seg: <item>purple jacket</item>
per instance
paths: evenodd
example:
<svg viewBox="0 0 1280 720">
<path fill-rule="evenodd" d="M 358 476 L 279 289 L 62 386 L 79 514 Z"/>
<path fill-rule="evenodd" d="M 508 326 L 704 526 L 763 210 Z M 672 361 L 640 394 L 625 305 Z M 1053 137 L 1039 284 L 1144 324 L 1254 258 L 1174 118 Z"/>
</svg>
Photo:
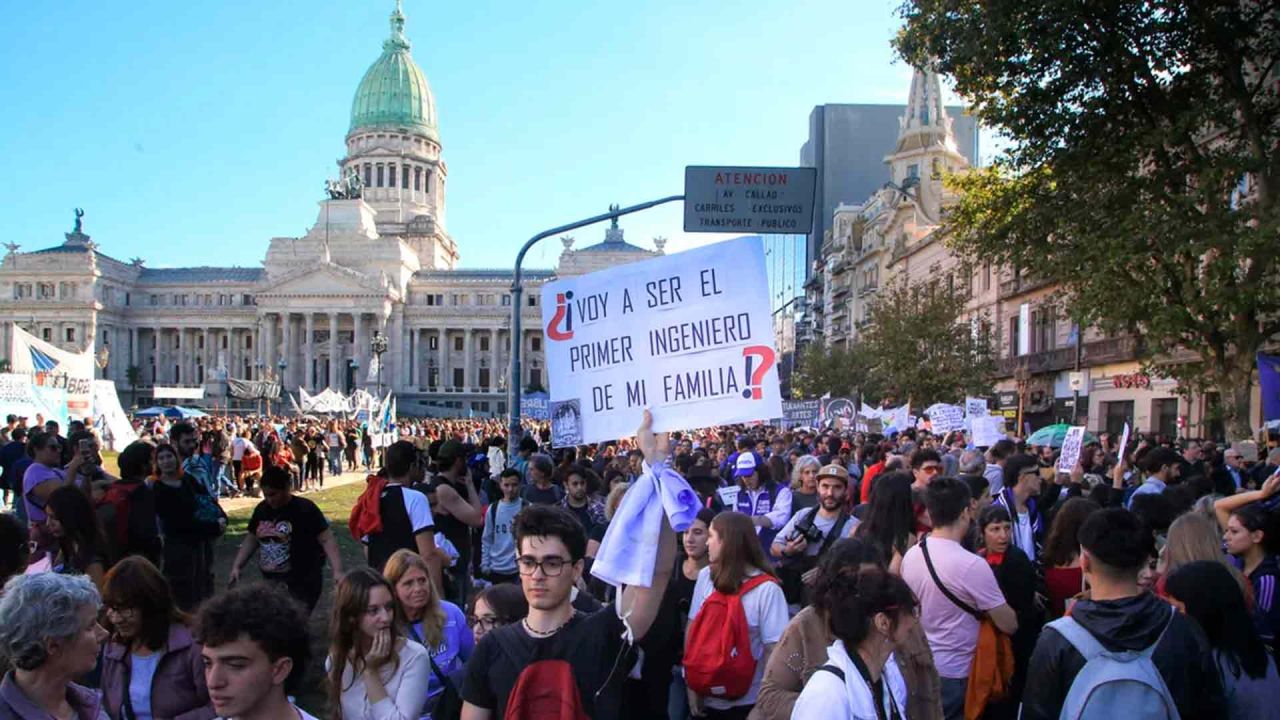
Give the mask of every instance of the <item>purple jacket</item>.
<svg viewBox="0 0 1280 720">
<path fill-rule="evenodd" d="M 0 720 L 52 720 L 53 716 L 47 711 L 39 707 L 29 700 L 15 682 L 11 672 L 6 674 L 0 686 Z M 67 686 L 67 699 L 76 714 L 77 720 L 108 720 L 108 716 L 102 711 L 99 696 L 95 691 L 72 683 Z"/>
<path fill-rule="evenodd" d="M 206 684 L 200 646 L 195 642 L 189 629 L 177 623 L 171 623 L 169 630 L 169 636 L 157 665 L 153 680 L 151 697 L 153 717 L 157 720 L 213 720 L 216 716 L 210 701 Z M 116 642 L 108 642 L 103 651 L 101 681 L 104 708 L 112 720 L 121 720 L 123 716 L 122 708 L 129 684 L 129 663 L 126 646 Z"/>
</svg>

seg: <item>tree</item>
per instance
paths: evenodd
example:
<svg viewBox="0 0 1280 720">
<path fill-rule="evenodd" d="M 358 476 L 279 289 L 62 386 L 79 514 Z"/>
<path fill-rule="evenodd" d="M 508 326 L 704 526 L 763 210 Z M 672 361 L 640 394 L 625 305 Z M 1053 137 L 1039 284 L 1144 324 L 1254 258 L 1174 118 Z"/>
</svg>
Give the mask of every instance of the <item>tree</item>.
<svg viewBox="0 0 1280 720">
<path fill-rule="evenodd" d="M 872 384 L 880 388 L 882 397 L 921 408 L 936 402 L 958 403 L 967 395 L 985 395 L 990 392 L 995 363 L 990 335 L 979 317 L 976 325 L 963 319 L 967 296 L 958 288 L 949 288 L 936 281 L 908 285 L 904 277 L 899 276 L 885 285 L 870 305 L 870 322 L 861 332 L 859 346 L 867 361 Z"/>
<path fill-rule="evenodd" d="M 1060 283 L 1070 315 L 1107 331 L 1136 333 L 1148 351 L 1147 364 L 1179 352 L 1193 356 L 1192 362 L 1156 365 L 1155 371 L 1178 378 L 1185 390 L 1216 389 L 1223 399 L 1222 412 L 1234 435 L 1250 435 L 1249 404 L 1255 353 L 1280 332 L 1280 215 L 1275 184 L 1280 173 L 1280 74 L 1280 15 L 1275 1 L 1226 3 L 1180 0 L 1158 3 L 1129 0 L 1083 4 L 1041 0 L 908 0 L 900 10 L 906 23 L 896 42 L 898 52 L 915 65 L 929 62 L 953 80 L 982 123 L 1008 139 L 1006 150 L 990 168 L 948 180 L 962 197 L 949 214 L 948 243 L 961 256 L 1010 266 Z"/>
<path fill-rule="evenodd" d="M 130 365 L 126 370 L 126 378 L 131 388 L 131 403 L 135 408 L 137 405 L 137 387 L 142 381 L 142 371 L 140 367 L 136 365 Z"/>
<path fill-rule="evenodd" d="M 828 346 L 822 343 L 812 343 L 803 349 L 792 377 L 792 385 L 798 397 L 816 398 L 828 393 L 834 396 L 852 396 L 860 392 L 866 394 L 873 389 L 868 386 L 867 360 L 857 346 L 849 348 L 842 345 Z"/>
</svg>

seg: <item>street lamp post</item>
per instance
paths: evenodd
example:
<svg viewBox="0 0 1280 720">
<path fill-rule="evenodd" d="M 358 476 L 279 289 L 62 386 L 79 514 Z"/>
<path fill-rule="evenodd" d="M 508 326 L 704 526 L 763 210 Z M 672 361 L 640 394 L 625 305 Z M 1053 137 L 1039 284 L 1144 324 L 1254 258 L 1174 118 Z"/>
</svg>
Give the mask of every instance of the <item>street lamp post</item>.
<svg viewBox="0 0 1280 720">
<path fill-rule="evenodd" d="M 668 203 L 685 199 L 683 195 L 674 195 L 620 209 L 612 209 L 606 213 L 543 231 L 530 238 L 519 251 L 515 262 L 512 289 L 512 304 L 510 368 L 508 390 L 509 433 L 507 458 L 514 458 L 522 431 L 520 423 L 521 409 L 521 350 L 523 289 L 522 272 L 522 263 L 529 250 L 541 240 L 582 227 Z"/>
<path fill-rule="evenodd" d="M 285 377 L 285 371 L 288 365 L 287 361 L 283 357 L 276 363 L 278 370 L 278 377 L 281 389 L 282 398 L 284 393 Z M 283 409 L 283 399 L 280 403 Z M 268 406 L 268 415 L 269 413 L 269 404 Z"/>
<path fill-rule="evenodd" d="M 347 388 L 349 394 L 354 392 L 355 387 L 358 383 L 358 376 L 360 365 L 358 358 L 352 357 L 348 363 L 351 370 L 351 381 L 348 383 Z"/>
<path fill-rule="evenodd" d="M 1018 395 L 1017 426 L 1016 431 L 1019 437 L 1024 436 L 1023 418 L 1026 394 L 1029 388 L 1031 373 L 1025 364 L 1021 364 L 1015 370 L 1014 377 Z"/>
</svg>

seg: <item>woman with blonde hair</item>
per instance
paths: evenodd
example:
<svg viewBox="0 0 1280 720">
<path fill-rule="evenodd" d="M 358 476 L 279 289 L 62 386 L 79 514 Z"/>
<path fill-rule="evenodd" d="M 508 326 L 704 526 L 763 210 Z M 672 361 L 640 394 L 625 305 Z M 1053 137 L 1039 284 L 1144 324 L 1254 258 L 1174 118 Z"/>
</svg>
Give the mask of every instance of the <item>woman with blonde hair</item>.
<svg viewBox="0 0 1280 720">
<path fill-rule="evenodd" d="M 390 582 L 371 568 L 363 567 L 344 574 L 337 588 L 330 625 L 331 641 L 326 666 L 329 683 L 329 699 L 335 720 L 416 720 L 423 715 L 431 672 L 429 655 L 423 646 L 405 638 L 398 616 L 395 591 Z"/>
<path fill-rule="evenodd" d="M 820 468 L 820 461 L 814 455 L 804 455 L 796 461 L 792 470 L 790 486 L 793 494 L 792 507 L 793 514 L 810 507 L 814 507 L 818 504 L 817 487 L 817 475 Z"/>
<path fill-rule="evenodd" d="M 1170 526 L 1166 542 L 1160 557 L 1159 580 L 1156 593 L 1166 598 L 1165 581 L 1178 568 L 1196 561 L 1212 561 L 1222 563 L 1240 586 L 1247 606 L 1252 609 L 1254 602 L 1252 586 L 1238 569 L 1228 561 L 1222 550 L 1221 537 L 1215 520 L 1199 512 L 1192 511 L 1177 517 Z"/>
<path fill-rule="evenodd" d="M 430 582 L 427 563 L 418 554 L 402 548 L 391 555 L 384 569 L 384 576 L 394 589 L 397 603 L 398 618 L 403 624 L 410 638 L 426 648 L 433 671 L 428 679 L 427 700 L 428 712 L 433 707 L 446 686 L 445 678 L 461 670 L 471 655 L 475 641 L 462 610 L 452 603 L 441 599 Z"/>
</svg>

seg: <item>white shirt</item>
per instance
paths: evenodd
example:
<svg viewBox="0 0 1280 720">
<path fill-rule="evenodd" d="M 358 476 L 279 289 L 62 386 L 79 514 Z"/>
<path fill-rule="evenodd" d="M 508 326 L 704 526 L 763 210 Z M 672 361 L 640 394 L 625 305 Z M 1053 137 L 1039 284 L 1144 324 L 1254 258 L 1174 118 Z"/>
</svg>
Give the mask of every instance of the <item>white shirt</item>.
<svg viewBox="0 0 1280 720">
<path fill-rule="evenodd" d="M 388 696 L 375 703 L 371 703 L 367 695 L 364 682 L 354 680 L 351 664 L 347 663 L 343 670 L 341 702 L 343 720 L 391 720 L 414 719 L 421 717 L 428 697 L 428 683 L 432 672 L 427 651 L 421 644 L 402 640 L 398 643 L 399 664 L 387 663 L 379 672 Z M 331 665 L 326 658 L 326 672 Z"/>
<path fill-rule="evenodd" d="M 765 665 L 759 661 L 764 651 L 764 647 L 778 642 L 789 620 L 786 601 L 780 585 L 774 582 L 767 582 L 742 595 L 742 604 L 748 625 L 748 631 L 752 655 L 757 661 L 754 675 L 750 689 L 746 695 L 736 700 L 727 700 L 711 697 L 706 698 L 706 707 L 724 710 L 739 706 L 755 705 Z M 689 612 L 689 621 L 693 621 L 705 601 L 714 590 L 709 565 L 699 571 Z M 759 575 L 758 570 L 750 575 Z"/>
<path fill-rule="evenodd" d="M 791 715 L 792 720 L 877 720 L 873 692 L 849 656 L 842 642 L 837 639 L 827 650 L 828 659 L 826 664 L 839 668 L 844 674 L 843 683 L 835 673 L 824 670 L 814 672 L 798 696 Z M 884 717 L 892 717 L 891 708 L 896 707 L 900 717 L 905 717 L 908 697 L 905 681 L 894 658 L 891 654 L 882 670 L 883 702 Z"/>
<path fill-rule="evenodd" d="M 1013 532 L 1017 535 L 1017 542 L 1014 544 L 1021 549 L 1025 549 L 1025 552 L 1034 562 L 1036 553 L 1035 546 L 1034 534 L 1029 513 L 1025 512 L 1017 512 L 1014 522 Z"/>
</svg>

